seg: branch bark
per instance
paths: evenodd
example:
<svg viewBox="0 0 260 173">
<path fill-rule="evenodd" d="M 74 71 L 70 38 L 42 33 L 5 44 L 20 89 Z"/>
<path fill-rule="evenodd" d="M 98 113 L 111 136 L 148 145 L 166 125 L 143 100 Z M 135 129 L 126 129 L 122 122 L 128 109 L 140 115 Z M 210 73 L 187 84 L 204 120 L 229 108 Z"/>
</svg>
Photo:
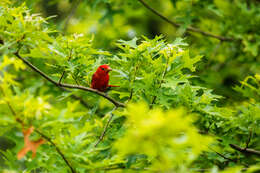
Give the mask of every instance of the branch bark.
<svg viewBox="0 0 260 173">
<path fill-rule="evenodd" d="M 243 148 L 235 144 L 229 144 L 232 149 L 233 147 L 233 149 L 241 152 L 247 154 L 252 154 L 260 156 L 260 151 L 248 148 Z"/>
<path fill-rule="evenodd" d="M 202 30 L 198 28 L 192 27 L 187 27 L 187 31 L 192 32 L 200 33 L 202 35 L 209 37 L 215 38 L 221 41 L 235 41 L 235 39 L 233 38 L 226 37 L 213 34 Z M 165 16 L 163 15 L 159 12 L 150 6 L 143 0 L 137 0 L 141 3 L 142 3 L 144 7 L 145 7 L 153 13 L 158 16 L 165 21 L 173 26 L 179 28 L 177 27 L 181 27 L 181 24 L 175 22 L 169 19 Z"/>
<path fill-rule="evenodd" d="M 52 79 L 46 74 L 39 69 L 28 61 L 22 57 L 20 56 L 18 52 L 15 52 L 14 55 L 21 60 L 34 71 L 38 73 L 39 74 L 50 82 L 57 86 L 58 87 L 68 88 L 75 89 L 83 90 L 85 91 L 94 93 L 103 97 L 108 100 L 112 103 L 117 107 L 125 107 L 125 104 L 117 101 L 114 99 L 106 95 L 106 94 L 95 89 L 78 85 L 75 85 L 63 83 L 59 83 Z"/>
</svg>

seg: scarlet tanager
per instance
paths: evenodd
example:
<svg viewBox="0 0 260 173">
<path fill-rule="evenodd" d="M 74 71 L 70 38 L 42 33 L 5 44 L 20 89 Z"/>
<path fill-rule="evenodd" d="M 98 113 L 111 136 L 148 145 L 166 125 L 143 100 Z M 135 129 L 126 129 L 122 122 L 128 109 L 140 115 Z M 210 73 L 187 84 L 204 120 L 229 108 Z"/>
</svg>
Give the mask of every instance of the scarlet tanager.
<svg viewBox="0 0 260 173">
<path fill-rule="evenodd" d="M 96 89 L 102 92 L 108 91 L 107 90 L 108 88 L 113 87 L 118 87 L 120 86 L 109 85 L 109 72 L 112 71 L 112 67 L 111 69 L 109 65 L 100 65 L 97 69 L 95 73 L 93 74 L 91 84 L 91 88 Z"/>
</svg>

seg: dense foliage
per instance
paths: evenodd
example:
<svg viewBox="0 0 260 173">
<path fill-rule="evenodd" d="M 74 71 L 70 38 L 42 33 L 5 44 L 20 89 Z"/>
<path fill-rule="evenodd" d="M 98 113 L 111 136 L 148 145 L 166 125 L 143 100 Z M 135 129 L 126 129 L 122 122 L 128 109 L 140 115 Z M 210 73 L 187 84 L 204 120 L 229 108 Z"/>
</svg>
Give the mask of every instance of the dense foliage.
<svg viewBox="0 0 260 173">
<path fill-rule="evenodd" d="M 166 0 L 162 1 L 136 0 L 80 0 L 66 1 L 52 0 L 47 2 L 42 0 L 1 0 L 0 7 L 0 172 L 181 172 L 210 172 L 214 173 L 253 172 L 260 172 L 260 58 L 260 5 L 259 1 L 229 0 L 200 1 L 196 0 Z M 92 75 L 100 64 L 109 64 L 113 69 L 110 76 L 110 84 L 119 86 L 105 93 L 89 88 Z"/>
</svg>

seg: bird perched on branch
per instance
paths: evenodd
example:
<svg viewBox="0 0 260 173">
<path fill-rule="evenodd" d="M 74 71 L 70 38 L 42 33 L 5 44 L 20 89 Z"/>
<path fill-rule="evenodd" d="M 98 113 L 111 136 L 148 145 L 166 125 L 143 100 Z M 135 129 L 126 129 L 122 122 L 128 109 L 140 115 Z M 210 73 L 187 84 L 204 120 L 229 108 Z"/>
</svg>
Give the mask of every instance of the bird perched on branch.
<svg viewBox="0 0 260 173">
<path fill-rule="evenodd" d="M 112 67 L 111 69 L 109 65 L 100 65 L 97 69 L 95 73 L 93 74 L 91 84 L 91 88 L 96 89 L 102 92 L 108 91 L 107 90 L 108 88 L 113 87 L 118 87 L 120 86 L 109 85 L 109 72 L 112 71 Z"/>
</svg>

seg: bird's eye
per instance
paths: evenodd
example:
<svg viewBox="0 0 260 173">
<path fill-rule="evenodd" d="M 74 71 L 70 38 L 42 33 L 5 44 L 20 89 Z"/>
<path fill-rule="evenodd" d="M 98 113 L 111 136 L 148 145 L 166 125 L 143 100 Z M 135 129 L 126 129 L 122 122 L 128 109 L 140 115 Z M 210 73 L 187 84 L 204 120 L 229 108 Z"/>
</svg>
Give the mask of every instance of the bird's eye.
<svg viewBox="0 0 260 173">
<path fill-rule="evenodd" d="M 104 68 L 102 68 L 100 69 L 104 70 Z"/>
</svg>

